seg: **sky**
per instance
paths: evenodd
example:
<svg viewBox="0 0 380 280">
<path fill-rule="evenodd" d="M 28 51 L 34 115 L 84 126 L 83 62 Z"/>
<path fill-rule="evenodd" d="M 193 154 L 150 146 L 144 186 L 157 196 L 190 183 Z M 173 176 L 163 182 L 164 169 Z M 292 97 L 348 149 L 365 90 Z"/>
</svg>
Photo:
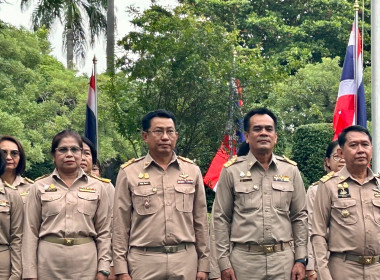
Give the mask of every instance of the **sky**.
<svg viewBox="0 0 380 280">
<path fill-rule="evenodd" d="M 129 24 L 132 17 L 127 13 L 127 6 L 133 5 L 141 10 L 149 8 L 151 4 L 151 0 L 115 0 L 116 32 L 116 41 L 124 37 L 129 31 L 133 30 L 133 25 Z M 24 12 L 21 11 L 20 6 L 21 0 L 7 0 L 7 2 L 0 5 L 0 18 L 1 20 L 17 27 L 23 27 L 32 32 L 31 23 L 31 15 L 33 10 L 32 6 Z M 91 75 L 92 67 L 92 61 L 95 54 L 97 61 L 97 74 L 105 72 L 106 66 L 106 40 L 105 36 L 101 36 L 97 41 L 93 49 L 88 43 L 86 57 L 84 61 L 76 66 L 80 74 L 84 74 Z M 55 57 L 65 65 L 66 65 L 66 55 L 63 51 L 62 44 L 62 37 L 63 27 L 57 21 L 54 25 L 49 36 L 49 40 L 52 46 L 52 51 L 51 55 Z M 165 7 L 174 8 L 177 3 L 177 0 L 158 0 L 154 2 Z M 115 48 L 115 52 L 117 56 L 121 56 L 123 50 L 117 46 Z M 37 3 L 36 0 L 32 3 Z"/>
</svg>

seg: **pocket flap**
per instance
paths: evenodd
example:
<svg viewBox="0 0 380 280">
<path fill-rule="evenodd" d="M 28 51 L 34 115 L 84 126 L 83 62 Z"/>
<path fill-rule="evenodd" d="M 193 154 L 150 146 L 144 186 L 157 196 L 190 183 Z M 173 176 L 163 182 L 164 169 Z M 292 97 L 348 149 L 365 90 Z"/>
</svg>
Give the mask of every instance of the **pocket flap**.
<svg viewBox="0 0 380 280">
<path fill-rule="evenodd" d="M 235 189 L 236 192 L 239 193 L 250 193 L 256 191 L 260 189 L 259 184 L 256 184 L 256 185 L 252 182 L 247 182 L 245 183 L 240 183 L 236 184 Z"/>
<path fill-rule="evenodd" d="M 380 199 L 372 199 L 372 202 L 375 206 L 380 207 Z"/>
<path fill-rule="evenodd" d="M 279 191 L 290 192 L 294 191 L 294 185 L 288 182 L 278 182 L 274 181 L 276 182 L 272 182 L 272 188 Z"/>
<path fill-rule="evenodd" d="M 187 185 L 189 186 L 183 185 L 176 185 L 175 188 L 176 191 L 182 193 L 188 194 L 196 192 L 195 191 L 195 187 L 192 185 Z"/>
<path fill-rule="evenodd" d="M 157 193 L 157 188 L 150 185 L 146 186 L 140 186 L 134 187 L 133 191 L 134 195 L 141 196 L 146 196 L 153 195 Z"/>
<path fill-rule="evenodd" d="M 356 205 L 356 200 L 338 200 L 333 203 L 333 207 L 338 208 L 348 208 Z"/>
<path fill-rule="evenodd" d="M 62 196 L 62 194 L 60 193 L 43 193 L 41 196 L 41 201 L 45 201 L 48 202 L 56 200 L 61 198 Z"/>
<path fill-rule="evenodd" d="M 78 192 L 78 197 L 82 199 L 93 201 L 93 200 L 97 200 L 98 196 L 98 194 L 96 193 L 80 192 Z"/>
</svg>

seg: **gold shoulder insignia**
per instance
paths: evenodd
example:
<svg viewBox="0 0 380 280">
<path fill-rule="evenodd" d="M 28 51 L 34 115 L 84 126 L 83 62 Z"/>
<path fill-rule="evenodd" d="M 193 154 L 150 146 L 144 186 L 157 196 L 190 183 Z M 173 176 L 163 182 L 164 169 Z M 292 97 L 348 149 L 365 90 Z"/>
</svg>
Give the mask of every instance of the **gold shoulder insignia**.
<svg viewBox="0 0 380 280">
<path fill-rule="evenodd" d="M 321 178 L 320 181 L 324 183 L 330 179 L 331 179 L 334 174 L 334 171 L 331 171 L 331 172 Z"/>
<path fill-rule="evenodd" d="M 312 186 L 318 185 L 318 181 L 317 181 L 313 183 L 312 182 Z"/>
<path fill-rule="evenodd" d="M 103 182 L 108 183 L 112 181 L 109 179 L 104 178 L 96 176 L 97 175 L 92 174 L 88 174 L 88 176 L 89 176 Z"/>
<path fill-rule="evenodd" d="M 195 163 L 191 160 L 187 158 L 180 156 L 177 157 L 183 161 L 194 164 Z"/>
<path fill-rule="evenodd" d="M 284 155 L 283 154 L 283 158 L 286 159 L 284 160 L 291 164 L 295 166 L 297 166 L 297 163 L 295 161 L 291 160 L 287 157 Z"/>
<path fill-rule="evenodd" d="M 50 174 L 46 174 L 41 176 L 37 178 L 36 178 L 34 182 L 35 182 L 44 178 L 48 177 Z"/>
<path fill-rule="evenodd" d="M 18 188 L 10 184 L 5 181 L 3 182 L 5 186 L 14 190 L 18 190 L 16 189 Z"/>
<path fill-rule="evenodd" d="M 225 169 L 226 168 L 234 164 L 237 160 L 237 155 L 234 156 L 228 161 L 224 164 Z"/>
<path fill-rule="evenodd" d="M 35 183 L 34 182 L 33 180 L 26 177 L 24 177 L 24 180 L 31 184 Z"/>
<path fill-rule="evenodd" d="M 121 166 L 122 169 L 126 168 L 128 166 L 134 162 L 135 162 L 135 158 L 133 158 L 123 164 Z"/>
</svg>

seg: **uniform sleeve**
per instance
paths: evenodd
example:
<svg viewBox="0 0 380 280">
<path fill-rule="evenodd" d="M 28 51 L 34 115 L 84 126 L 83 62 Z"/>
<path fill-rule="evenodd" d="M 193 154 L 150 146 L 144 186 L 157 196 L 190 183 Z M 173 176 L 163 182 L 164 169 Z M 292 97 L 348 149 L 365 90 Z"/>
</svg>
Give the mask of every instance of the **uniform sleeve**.
<svg viewBox="0 0 380 280">
<path fill-rule="evenodd" d="M 193 218 L 195 237 L 195 247 L 197 252 L 198 258 L 198 271 L 203 272 L 210 272 L 209 255 L 209 238 L 208 229 L 207 208 L 205 190 L 201 173 L 198 167 L 198 173 L 194 200 L 193 211 Z"/>
<path fill-rule="evenodd" d="M 23 276 L 23 278 L 37 278 L 37 251 L 39 239 L 39 234 L 40 226 L 42 221 L 41 214 L 41 199 L 38 193 L 38 188 L 36 184 L 31 186 L 30 190 L 25 207 L 24 222 L 24 230 L 22 242 L 23 246 L 22 247 Z"/>
<path fill-rule="evenodd" d="M 233 203 L 234 199 L 233 194 L 233 181 L 232 174 L 229 174 L 226 168 L 224 168 L 221 173 L 218 184 L 214 206 L 214 213 L 213 217 L 214 225 L 215 242 L 216 246 L 216 256 L 218 260 L 220 271 L 222 271 L 231 267 L 231 264 L 229 259 L 230 253 L 230 237 L 231 225 L 233 210 Z"/>
<path fill-rule="evenodd" d="M 329 190 L 324 183 L 320 182 L 317 191 L 313 209 L 312 232 L 311 240 L 313 247 L 319 274 L 319 278 L 326 280 L 332 279 L 328 266 L 327 252 L 328 252 L 327 236 L 328 226 L 330 220 L 331 210 L 331 194 Z"/>
<path fill-rule="evenodd" d="M 209 230 L 210 234 L 210 272 L 209 279 L 214 279 L 219 278 L 222 276 L 221 275 L 217 259 L 216 255 L 215 240 L 214 225 L 213 218 L 212 218 L 211 218 L 210 226 Z M 215 215 L 214 214 L 214 205 L 213 203 L 212 213 L 212 217 Z"/>
<path fill-rule="evenodd" d="M 120 169 L 116 182 L 114 203 L 113 216 L 113 222 L 114 222 L 112 239 L 113 255 L 113 259 L 114 265 L 115 275 L 126 273 L 128 273 L 128 269 L 127 258 L 129 243 L 131 222 L 132 208 L 132 204 L 130 191 L 128 185 L 128 181 L 126 173 L 124 169 Z"/>
<path fill-rule="evenodd" d="M 290 219 L 292 227 L 292 231 L 294 239 L 295 253 L 295 259 L 299 259 L 307 257 L 308 226 L 307 223 L 306 197 L 304 185 L 300 174 L 297 168 L 295 168 L 294 181 L 294 190 L 290 207 Z"/>
<path fill-rule="evenodd" d="M 111 253 L 111 223 L 110 206 L 108 198 L 107 192 L 103 185 L 100 185 L 101 187 L 100 197 L 98 207 L 94 216 L 95 228 L 97 235 L 95 242 L 97 247 L 98 267 L 98 271 L 104 270 L 106 271 L 110 271 Z"/>
<path fill-rule="evenodd" d="M 312 225 L 313 209 L 316 191 L 316 187 L 312 185 L 309 188 L 306 195 L 306 199 L 308 215 L 308 245 L 307 250 L 308 248 L 308 265 L 306 266 L 306 270 L 314 270 L 315 264 L 315 259 L 313 250 L 311 242 L 311 233 Z"/>
<path fill-rule="evenodd" d="M 20 196 L 17 191 L 11 192 L 12 201 L 11 216 L 10 218 L 11 222 L 10 235 L 11 267 L 12 265 L 10 280 L 21 279 L 22 271 L 22 262 L 21 249 L 23 229 L 23 202 Z"/>
</svg>

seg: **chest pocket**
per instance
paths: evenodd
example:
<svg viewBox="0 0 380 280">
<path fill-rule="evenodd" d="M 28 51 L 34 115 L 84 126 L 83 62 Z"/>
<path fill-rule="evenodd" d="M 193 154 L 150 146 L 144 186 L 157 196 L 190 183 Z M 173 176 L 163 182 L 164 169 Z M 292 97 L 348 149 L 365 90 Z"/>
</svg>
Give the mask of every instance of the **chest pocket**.
<svg viewBox="0 0 380 280">
<path fill-rule="evenodd" d="M 62 194 L 60 193 L 42 193 L 41 195 L 42 209 L 42 215 L 45 216 L 50 216 L 57 215 L 62 209 L 63 205 L 63 201 L 61 200 Z"/>
<path fill-rule="evenodd" d="M 374 219 L 376 223 L 380 225 L 380 199 L 372 199 L 373 207 Z"/>
<path fill-rule="evenodd" d="M 332 208 L 332 212 L 331 214 L 339 224 L 344 225 L 351 225 L 356 223 L 357 221 L 357 213 L 356 200 L 338 200 L 333 202 Z"/>
<path fill-rule="evenodd" d="M 176 209 L 181 212 L 192 212 L 193 210 L 195 187 L 194 185 L 176 185 L 175 187 L 175 191 Z"/>
<path fill-rule="evenodd" d="M 237 182 L 235 186 L 235 205 L 240 211 L 241 212 L 251 212 L 260 209 L 262 204 L 262 192 L 260 191 L 261 187 L 259 183 L 254 183 L 251 181 L 247 181 L 249 182 Z"/>
<path fill-rule="evenodd" d="M 77 207 L 79 212 L 85 214 L 85 215 L 94 216 L 96 212 L 98 204 L 98 194 L 96 193 L 82 192 L 78 192 L 78 203 Z"/>
<path fill-rule="evenodd" d="M 272 199 L 273 207 L 277 209 L 278 210 L 285 211 L 289 211 L 290 206 L 293 193 L 294 189 L 292 182 L 283 182 L 273 181 L 272 184 Z"/>
<path fill-rule="evenodd" d="M 0 214 L 2 214 L 9 215 L 10 213 L 10 206 L 8 201 L 6 201 L 6 205 L 4 204 L 5 205 L 0 205 Z"/>
<path fill-rule="evenodd" d="M 148 186 L 139 186 L 135 187 L 132 191 L 132 198 L 133 206 L 137 213 L 137 214 L 142 215 L 150 215 L 156 213 L 160 207 L 160 201 L 159 197 L 157 193 L 157 188 L 150 185 L 146 185 Z"/>
</svg>

